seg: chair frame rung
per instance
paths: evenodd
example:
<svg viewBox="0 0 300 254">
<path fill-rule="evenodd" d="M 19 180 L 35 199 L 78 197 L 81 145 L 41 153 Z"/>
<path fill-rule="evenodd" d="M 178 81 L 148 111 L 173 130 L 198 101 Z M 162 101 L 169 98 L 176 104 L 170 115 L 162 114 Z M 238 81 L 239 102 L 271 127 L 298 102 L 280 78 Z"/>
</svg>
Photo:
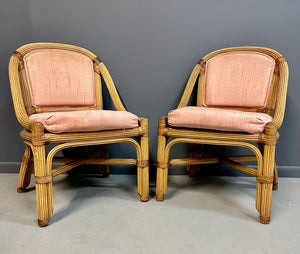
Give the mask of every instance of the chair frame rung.
<svg viewBox="0 0 300 254">
<path fill-rule="evenodd" d="M 213 157 L 209 158 L 201 158 L 199 159 L 189 158 L 171 159 L 169 163 L 169 166 L 176 166 L 189 165 L 206 164 L 218 163 L 219 162 L 219 158 L 217 157 Z"/>
<path fill-rule="evenodd" d="M 80 166 L 84 164 L 105 165 L 137 165 L 137 160 L 135 159 L 130 159 L 116 158 L 106 159 L 90 158 L 86 158 L 78 160 L 76 160 L 69 158 L 64 158 L 58 157 L 53 159 L 53 162 L 60 163 L 67 163 L 54 169 L 52 169 L 52 176 L 54 177 L 67 171 L 73 168 Z"/>
<path fill-rule="evenodd" d="M 239 170 L 244 172 L 248 174 L 256 177 L 257 175 L 257 170 L 253 168 L 237 162 L 229 159 L 222 159 L 221 158 L 220 163 L 231 167 Z"/>
<path fill-rule="evenodd" d="M 237 162 L 252 161 L 257 161 L 257 157 L 254 155 L 239 155 L 237 156 L 228 156 L 227 158 L 230 160 Z"/>
<path fill-rule="evenodd" d="M 83 160 L 75 160 L 70 162 L 69 162 L 64 165 L 58 167 L 54 169 L 52 169 L 52 176 L 54 177 L 61 174 L 66 172 L 76 167 L 80 166 L 84 164 L 82 161 Z"/>
<path fill-rule="evenodd" d="M 137 160 L 135 159 L 129 159 L 117 158 L 105 159 L 87 158 L 82 160 L 84 164 L 89 164 L 106 165 L 137 165 Z"/>
</svg>

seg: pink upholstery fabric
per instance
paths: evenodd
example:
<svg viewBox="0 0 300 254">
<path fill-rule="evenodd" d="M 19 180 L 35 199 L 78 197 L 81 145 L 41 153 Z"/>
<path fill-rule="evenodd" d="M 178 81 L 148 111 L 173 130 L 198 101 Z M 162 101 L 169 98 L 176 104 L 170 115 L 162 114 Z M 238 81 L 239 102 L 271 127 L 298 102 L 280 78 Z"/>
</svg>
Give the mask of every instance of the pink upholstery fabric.
<svg viewBox="0 0 300 254">
<path fill-rule="evenodd" d="M 275 62 L 273 58 L 267 55 L 258 52 L 244 51 L 237 52 L 230 52 L 221 54 L 214 57 L 207 61 L 206 67 L 205 88 L 204 105 L 209 106 L 216 107 L 220 106 L 233 107 L 264 108 L 266 105 L 275 66 Z"/>
<path fill-rule="evenodd" d="M 197 107 L 184 107 L 174 110 L 170 111 L 168 115 L 168 121 L 169 125 L 177 127 L 182 127 L 197 128 L 219 130 L 223 131 L 246 132 L 253 134 L 262 133 L 266 124 L 272 121 L 272 117 L 264 113 L 245 112 L 241 111 L 233 110 L 227 110 L 215 108 Z"/>
<path fill-rule="evenodd" d="M 70 132 L 79 132 L 94 131 L 107 130 L 118 129 L 133 128 L 138 127 L 138 117 L 130 112 L 124 111 L 98 110 L 84 110 L 80 111 L 55 112 L 47 113 L 40 113 L 31 115 L 29 119 L 42 123 L 49 132 L 57 133 Z"/>
<path fill-rule="evenodd" d="M 24 56 L 24 64 L 32 102 L 34 107 L 42 107 L 61 106 L 65 107 L 72 106 L 94 106 L 96 102 L 95 95 L 95 89 L 93 65 L 91 59 L 79 53 L 65 50 L 53 49 L 45 49 L 41 50 L 36 50 L 29 53 Z"/>
</svg>

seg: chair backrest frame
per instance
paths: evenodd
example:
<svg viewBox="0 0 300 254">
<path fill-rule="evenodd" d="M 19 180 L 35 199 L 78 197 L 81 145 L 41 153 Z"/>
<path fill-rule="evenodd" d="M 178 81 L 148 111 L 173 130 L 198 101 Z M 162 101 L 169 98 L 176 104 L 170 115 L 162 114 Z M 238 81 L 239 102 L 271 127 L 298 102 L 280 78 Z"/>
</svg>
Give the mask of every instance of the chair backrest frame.
<svg viewBox="0 0 300 254">
<path fill-rule="evenodd" d="M 201 107 L 205 107 L 204 102 L 204 92 L 205 78 L 206 62 L 210 59 L 218 55 L 229 52 L 244 51 L 252 51 L 261 53 L 267 55 L 271 57 L 275 60 L 275 66 L 271 85 L 267 101 L 266 107 L 262 108 L 243 108 L 237 107 L 231 108 L 236 110 L 267 113 L 273 117 L 273 122 L 278 129 L 281 125 L 283 120 L 286 102 L 287 89 L 288 83 L 288 66 L 286 61 L 284 57 L 278 52 L 272 49 L 267 48 L 263 47 L 250 47 L 247 46 L 243 47 L 238 47 L 226 48 L 214 51 L 208 54 L 197 63 L 192 72 L 190 76 L 186 86 L 182 98 L 177 108 L 186 107 L 190 98 L 193 90 L 198 79 L 197 100 L 197 106 Z M 224 108 L 230 109 L 230 107 L 219 107 Z"/>
<path fill-rule="evenodd" d="M 123 105 L 116 89 L 113 81 L 104 63 L 94 54 L 90 51 L 81 47 L 66 44 L 56 43 L 32 43 L 20 47 L 12 54 L 9 65 L 9 74 L 12 94 L 14 106 L 17 118 L 21 125 L 28 129 L 31 122 L 33 122 L 28 118 L 31 114 L 47 112 L 62 111 L 87 110 L 92 110 L 103 109 L 102 87 L 101 76 L 103 79 L 116 109 L 117 110 L 122 111 L 126 111 Z M 81 107 L 67 106 L 69 107 L 34 107 L 32 104 L 24 66 L 24 62 L 23 57 L 30 52 L 37 50 L 42 50 L 45 49 L 58 49 L 76 52 L 84 55 L 91 59 L 93 66 L 95 86 L 95 99 L 96 101 L 95 106 Z"/>
</svg>

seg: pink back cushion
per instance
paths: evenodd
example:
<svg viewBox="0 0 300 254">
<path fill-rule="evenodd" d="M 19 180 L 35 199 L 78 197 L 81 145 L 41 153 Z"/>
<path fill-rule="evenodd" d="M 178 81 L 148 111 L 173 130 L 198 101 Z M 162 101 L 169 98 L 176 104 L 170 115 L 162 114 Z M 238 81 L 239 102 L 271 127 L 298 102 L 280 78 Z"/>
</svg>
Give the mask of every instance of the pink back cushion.
<svg viewBox="0 0 300 254">
<path fill-rule="evenodd" d="M 246 51 L 240 51 L 236 52 L 229 52 L 218 55 L 208 60 L 206 66 L 205 88 L 204 97 L 204 105 L 209 106 L 259 108 L 265 108 L 267 101 L 275 66 L 275 62 L 273 58 L 267 55 L 258 52 Z"/>
<path fill-rule="evenodd" d="M 96 102 L 95 95 L 95 89 L 93 65 L 91 59 L 84 55 L 79 53 L 65 50 L 55 49 L 44 49 L 40 50 L 35 50 L 29 53 L 24 56 L 24 64 L 33 107 L 52 107 L 59 106 L 63 107 L 82 106 L 94 106 Z"/>
</svg>

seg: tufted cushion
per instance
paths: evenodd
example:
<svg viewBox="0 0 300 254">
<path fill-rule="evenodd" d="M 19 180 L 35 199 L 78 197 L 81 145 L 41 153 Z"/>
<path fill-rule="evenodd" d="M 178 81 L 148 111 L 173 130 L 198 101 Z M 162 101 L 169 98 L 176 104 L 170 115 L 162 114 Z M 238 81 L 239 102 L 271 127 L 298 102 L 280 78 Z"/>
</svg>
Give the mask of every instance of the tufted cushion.
<svg viewBox="0 0 300 254">
<path fill-rule="evenodd" d="M 57 133 L 70 132 L 79 132 L 94 131 L 107 130 L 118 129 L 133 128 L 138 127 L 138 117 L 130 112 L 124 111 L 98 110 L 84 110 L 80 111 L 73 111 L 59 112 L 41 113 L 30 115 L 30 119 L 42 123 L 49 132 Z"/>
<path fill-rule="evenodd" d="M 209 129 L 225 131 L 243 132 L 247 132 L 253 134 L 262 133 L 266 124 L 272 121 L 272 117 L 267 114 L 263 113 L 246 112 L 233 110 L 227 110 L 215 108 L 195 107 L 185 107 L 174 110 L 171 110 L 168 115 L 168 121 L 169 125 L 177 127 L 185 127 L 194 128 Z"/>
<path fill-rule="evenodd" d="M 237 107 L 260 108 L 265 108 L 266 105 L 274 71 L 275 63 L 274 59 L 267 55 L 258 52 L 246 51 L 240 51 L 236 52 L 229 52 L 218 55 L 208 60 L 206 64 L 204 103 L 205 106 L 218 107 Z"/>
<path fill-rule="evenodd" d="M 95 95 L 95 87 L 93 65 L 91 59 L 84 55 L 76 52 L 58 49 L 42 49 L 32 51 L 24 56 L 24 65 L 28 82 L 32 104 L 35 107 L 53 107 L 58 106 L 62 107 L 75 106 L 94 106 L 96 102 Z"/>
</svg>

